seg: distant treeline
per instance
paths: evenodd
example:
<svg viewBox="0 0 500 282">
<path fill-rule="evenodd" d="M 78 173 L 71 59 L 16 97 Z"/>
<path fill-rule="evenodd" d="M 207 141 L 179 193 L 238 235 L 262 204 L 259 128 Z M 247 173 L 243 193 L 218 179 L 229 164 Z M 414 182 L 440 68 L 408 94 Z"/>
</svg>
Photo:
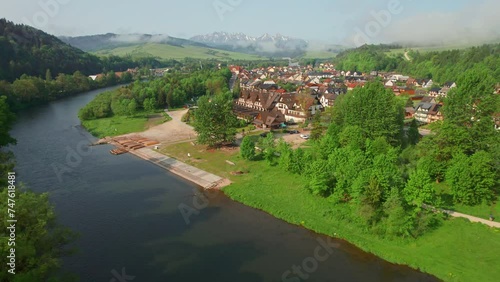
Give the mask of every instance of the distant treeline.
<svg viewBox="0 0 500 282">
<path fill-rule="evenodd" d="M 430 78 L 439 83 L 456 80 L 464 71 L 475 66 L 485 67 L 496 81 L 500 81 L 500 48 L 500 44 L 493 44 L 459 50 L 423 52 L 413 50 L 409 50 L 407 54 L 412 61 L 407 61 L 403 54 L 392 54 L 388 52 L 395 46 L 379 45 L 381 46 L 369 45 L 365 45 L 358 48 L 340 53 L 335 60 L 338 69 L 364 72 L 377 71 L 396 71 L 419 78 Z"/>
<path fill-rule="evenodd" d="M 72 75 L 60 74 L 56 77 L 52 78 L 51 72 L 47 71 L 44 79 L 34 76 L 23 75 L 12 83 L 5 81 L 0 81 L 0 94 L 6 97 L 11 109 L 17 110 L 44 103 L 99 88 L 116 85 L 122 83 L 126 83 L 131 82 L 133 78 L 130 73 L 124 73 L 120 78 L 112 71 L 95 80 L 93 80 L 78 71 Z"/>
</svg>

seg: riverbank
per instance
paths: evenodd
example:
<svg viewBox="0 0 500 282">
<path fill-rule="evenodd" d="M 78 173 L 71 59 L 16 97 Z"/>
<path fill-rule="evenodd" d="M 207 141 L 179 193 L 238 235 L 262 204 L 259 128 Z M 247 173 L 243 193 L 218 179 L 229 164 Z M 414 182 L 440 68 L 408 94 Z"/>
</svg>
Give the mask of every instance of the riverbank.
<svg viewBox="0 0 500 282">
<path fill-rule="evenodd" d="M 500 275 L 500 268 L 497 262 L 500 248 L 500 233 L 498 229 L 491 228 L 479 223 L 472 223 L 465 219 L 453 219 L 441 220 L 439 227 L 414 240 L 392 240 L 383 238 L 368 232 L 361 226 L 356 225 L 349 217 L 351 205 L 335 205 L 324 198 L 314 196 L 304 189 L 305 183 L 300 176 L 288 174 L 275 167 L 270 166 L 264 161 L 243 161 L 236 150 L 207 151 L 202 147 L 187 142 L 165 146 L 160 152 L 189 164 L 231 180 L 232 184 L 224 188 L 223 192 L 233 200 L 264 211 L 280 219 L 329 236 L 344 239 L 360 248 L 392 263 L 403 264 L 435 276 L 445 281 L 495 281 Z M 240 175 L 233 175 L 234 170 L 244 172 Z M 236 165 L 227 164 L 226 160 L 230 161 Z M 192 156 L 187 158 L 187 152 Z"/>
</svg>

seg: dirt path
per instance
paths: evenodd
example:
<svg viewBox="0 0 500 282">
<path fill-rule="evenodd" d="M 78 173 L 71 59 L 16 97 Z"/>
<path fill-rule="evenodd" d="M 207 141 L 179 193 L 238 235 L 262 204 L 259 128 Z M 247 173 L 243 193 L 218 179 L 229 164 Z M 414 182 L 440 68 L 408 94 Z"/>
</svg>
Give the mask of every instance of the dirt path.
<svg viewBox="0 0 500 282">
<path fill-rule="evenodd" d="M 411 61 L 411 59 L 408 54 L 410 52 L 406 51 L 404 54 L 404 56 L 407 61 Z"/>
<path fill-rule="evenodd" d="M 177 143 L 177 142 L 193 140 L 196 138 L 196 133 L 191 126 L 181 121 L 182 116 L 189 110 L 184 110 L 166 112 L 172 117 L 172 120 L 168 122 L 152 127 L 144 132 L 127 134 L 123 136 L 128 136 L 139 135 L 146 138 L 157 141 L 163 144 Z"/>
<path fill-rule="evenodd" d="M 435 207 L 429 205 L 423 204 L 422 206 L 426 209 L 432 210 L 435 212 L 440 212 L 448 214 L 453 217 L 457 217 L 469 219 L 472 222 L 478 222 L 489 226 L 492 227 L 500 228 L 500 222 L 497 222 L 484 219 L 469 215 L 449 210 L 440 209 L 436 209 Z"/>
</svg>

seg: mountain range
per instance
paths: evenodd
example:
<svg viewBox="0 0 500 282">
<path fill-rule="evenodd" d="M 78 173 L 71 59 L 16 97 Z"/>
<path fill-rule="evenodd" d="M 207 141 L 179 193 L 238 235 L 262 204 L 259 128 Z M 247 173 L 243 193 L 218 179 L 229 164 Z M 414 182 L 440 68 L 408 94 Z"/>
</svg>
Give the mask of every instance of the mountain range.
<svg viewBox="0 0 500 282">
<path fill-rule="evenodd" d="M 148 44 L 148 43 L 163 44 L 180 47 L 191 46 L 206 48 L 210 48 L 261 56 L 273 57 L 295 57 L 305 54 L 308 44 L 305 40 L 288 37 L 279 34 L 273 35 L 265 34 L 259 37 L 254 37 L 239 33 L 215 32 L 211 34 L 195 36 L 189 39 L 183 39 L 159 34 L 155 35 L 147 34 L 117 34 L 111 33 L 96 35 L 72 37 L 64 36 L 59 37 L 63 42 L 88 52 L 95 52 L 123 47 Z"/>
<path fill-rule="evenodd" d="M 300 39 L 284 36 L 280 34 L 272 35 L 266 33 L 258 37 L 254 37 L 241 33 L 214 32 L 210 34 L 194 36 L 189 39 L 192 41 L 205 44 L 212 47 L 230 51 L 240 52 L 265 56 L 290 56 L 290 57 L 302 55 L 305 53 L 309 45 L 307 41 Z"/>
</svg>

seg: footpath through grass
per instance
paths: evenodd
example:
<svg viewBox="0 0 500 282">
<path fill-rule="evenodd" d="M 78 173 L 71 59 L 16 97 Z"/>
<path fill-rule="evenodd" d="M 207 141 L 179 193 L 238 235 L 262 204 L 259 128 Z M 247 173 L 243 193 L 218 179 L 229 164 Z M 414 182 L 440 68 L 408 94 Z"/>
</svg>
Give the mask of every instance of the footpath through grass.
<svg viewBox="0 0 500 282">
<path fill-rule="evenodd" d="M 451 219 L 442 221 L 442 225 L 436 229 L 415 240 L 388 240 L 366 232 L 363 228 L 353 223 L 349 218 L 351 206 L 345 205 L 334 205 L 326 199 L 314 196 L 304 189 L 305 181 L 299 176 L 289 174 L 276 167 L 271 167 L 264 161 L 253 162 L 242 160 L 239 156 L 239 149 L 206 151 L 205 146 L 194 146 L 189 142 L 164 147 L 161 151 L 170 156 L 210 172 L 229 179 L 234 183 L 223 190 L 231 198 L 249 206 L 263 210 L 287 222 L 303 226 L 308 229 L 334 237 L 345 239 L 365 251 L 370 252 L 388 261 L 399 264 L 404 264 L 436 276 L 446 281 L 497 281 L 500 276 L 500 231 L 478 223 L 471 223 L 464 219 Z M 232 171 L 242 171 L 247 173 L 242 175 L 231 175 Z M 228 164 L 226 160 L 233 162 L 235 166 Z"/>
</svg>

